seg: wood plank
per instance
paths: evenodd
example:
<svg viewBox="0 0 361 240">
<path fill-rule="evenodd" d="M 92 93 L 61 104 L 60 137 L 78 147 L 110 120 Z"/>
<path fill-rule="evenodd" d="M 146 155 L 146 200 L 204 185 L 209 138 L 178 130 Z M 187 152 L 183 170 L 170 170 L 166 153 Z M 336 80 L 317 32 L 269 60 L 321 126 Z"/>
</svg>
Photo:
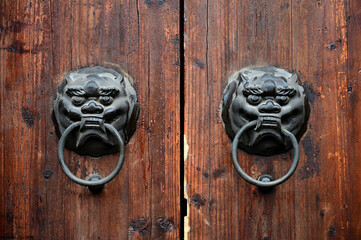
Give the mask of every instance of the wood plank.
<svg viewBox="0 0 361 240">
<path fill-rule="evenodd" d="M 350 210 L 350 220 L 351 218 L 350 227 L 350 239 L 361 239 L 361 221 L 360 223 L 361 215 L 361 180 L 358 173 L 361 171 L 361 143 L 360 139 L 361 133 L 361 126 L 360 122 L 361 110 L 360 106 L 361 102 L 360 98 L 361 94 L 360 83 L 361 85 L 361 51 L 360 47 L 361 41 L 361 2 L 356 0 L 348 0 L 346 20 L 347 18 L 347 60 L 348 66 L 347 70 L 348 78 L 347 88 L 348 94 L 346 98 L 348 105 L 348 115 L 350 119 L 350 126 L 349 124 L 350 131 L 348 137 L 350 144 L 350 152 L 351 158 L 349 162 L 349 173 L 350 179 L 348 186 L 350 197 L 350 202 L 348 206 Z"/>
<path fill-rule="evenodd" d="M 348 152 L 350 142 L 347 136 L 349 130 L 347 94 L 347 51 L 345 3 L 341 1 L 318 2 L 302 1 L 193 1 L 185 0 L 185 23 L 185 134 L 187 154 L 185 158 L 185 188 L 189 209 L 185 229 L 188 239 L 321 239 L 328 238 L 347 239 L 350 235 L 350 216 L 348 192 L 348 162 L 352 161 Z M 300 143 L 300 165 L 292 178 L 266 195 L 247 183 L 237 175 L 231 160 L 231 142 L 223 128 L 219 112 L 219 106 L 223 90 L 227 82 L 227 77 L 235 71 L 250 65 L 274 65 L 297 72 L 305 86 L 311 102 L 311 116 L 307 131 Z M 239 150 L 239 158 L 246 171 L 256 178 L 259 173 L 269 171 L 277 177 L 286 172 L 290 165 L 291 153 L 267 158 L 251 156 Z"/>
<path fill-rule="evenodd" d="M 346 3 L 341 1 L 317 2 L 297 1 L 292 4 L 293 20 L 293 65 L 306 85 L 311 105 L 311 113 L 308 130 L 302 142 L 304 154 L 304 161 L 295 175 L 299 180 L 296 184 L 295 215 L 297 229 L 302 232 L 297 234 L 297 239 L 317 238 L 322 239 L 350 239 L 349 230 L 350 221 L 348 203 L 349 181 L 348 176 L 349 164 L 352 160 L 349 154 L 349 146 L 350 142 L 348 136 L 350 132 L 349 123 L 347 97 L 347 47 L 346 24 Z M 303 231 L 306 227 L 307 231 Z"/>
<path fill-rule="evenodd" d="M 0 52 L 1 66 L 1 144 L 2 150 L 0 178 L 1 187 L 0 238 L 67 239 L 137 239 L 148 238 L 175 239 L 179 237 L 180 215 L 180 172 L 179 165 L 180 155 L 179 134 L 180 130 L 179 60 L 178 22 L 179 12 L 179 1 L 142 1 L 134 0 L 78 1 L 64 0 L 58 1 L 1 1 L 1 48 Z M 137 131 L 126 148 L 125 164 L 117 177 L 98 195 L 91 194 L 88 189 L 71 182 L 64 174 L 59 166 L 56 153 L 58 142 L 51 119 L 51 100 L 66 72 L 88 65 L 100 65 L 126 71 L 133 77 L 141 108 Z M 105 174 L 110 172 L 114 166 L 115 155 L 95 159 L 79 156 L 71 152 L 66 152 L 67 162 L 77 175 L 84 178 L 95 169 Z"/>
</svg>

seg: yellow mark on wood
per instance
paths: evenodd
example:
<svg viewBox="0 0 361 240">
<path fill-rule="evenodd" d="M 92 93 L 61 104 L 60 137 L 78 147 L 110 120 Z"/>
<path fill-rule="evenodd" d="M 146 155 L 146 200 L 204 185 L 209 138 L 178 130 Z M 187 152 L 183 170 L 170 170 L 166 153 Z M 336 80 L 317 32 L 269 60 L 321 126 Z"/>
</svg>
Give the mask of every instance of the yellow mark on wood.
<svg viewBox="0 0 361 240">
<path fill-rule="evenodd" d="M 184 161 L 186 161 L 188 153 L 189 147 L 188 143 L 187 145 L 187 140 L 185 134 L 184 137 Z"/>
<path fill-rule="evenodd" d="M 189 219 L 190 203 L 188 193 L 188 185 L 185 179 L 184 180 L 184 197 L 187 201 L 187 214 L 184 218 L 184 239 L 187 240 L 188 240 L 188 234 L 190 231 Z M 185 153 L 185 157 L 186 159 L 186 155 Z"/>
<path fill-rule="evenodd" d="M 211 226 L 209 221 L 206 219 L 204 219 L 205 224 L 210 227 Z"/>
</svg>

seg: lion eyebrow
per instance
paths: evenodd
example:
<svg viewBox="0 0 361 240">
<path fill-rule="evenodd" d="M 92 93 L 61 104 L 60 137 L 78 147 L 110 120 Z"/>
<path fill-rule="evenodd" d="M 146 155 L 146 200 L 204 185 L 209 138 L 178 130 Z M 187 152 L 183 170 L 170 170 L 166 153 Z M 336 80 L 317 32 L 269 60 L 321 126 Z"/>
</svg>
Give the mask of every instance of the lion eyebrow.
<svg viewBox="0 0 361 240">
<path fill-rule="evenodd" d="M 243 94 L 246 96 L 251 95 L 262 95 L 263 93 L 263 91 L 258 87 L 248 87 L 243 90 Z"/>
<path fill-rule="evenodd" d="M 110 87 L 106 88 L 101 88 L 99 92 L 100 95 L 103 96 L 114 96 L 118 95 L 119 91 L 119 89 L 114 87 Z"/>
<path fill-rule="evenodd" d="M 66 90 L 66 94 L 71 97 L 74 96 L 84 96 L 85 94 L 85 92 L 83 88 L 79 87 L 75 88 L 69 88 Z"/>
<path fill-rule="evenodd" d="M 287 96 L 291 96 L 295 95 L 296 91 L 294 88 L 290 88 L 286 87 L 288 88 L 277 88 L 277 91 L 276 91 L 278 95 Z"/>
</svg>

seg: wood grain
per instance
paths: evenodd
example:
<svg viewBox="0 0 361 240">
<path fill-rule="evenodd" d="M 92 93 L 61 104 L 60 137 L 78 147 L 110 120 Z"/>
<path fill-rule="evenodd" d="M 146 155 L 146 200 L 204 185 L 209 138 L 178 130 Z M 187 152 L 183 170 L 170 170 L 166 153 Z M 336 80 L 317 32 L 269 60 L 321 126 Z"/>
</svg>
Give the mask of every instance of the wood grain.
<svg viewBox="0 0 361 240">
<path fill-rule="evenodd" d="M 360 153 L 360 147 L 357 141 L 360 129 L 358 119 L 360 114 L 357 105 L 357 93 L 353 90 L 350 102 L 348 67 L 353 69 L 353 76 L 358 78 L 359 62 L 356 51 L 352 53 L 353 59 L 348 58 L 347 37 L 352 35 L 353 49 L 359 48 L 360 24 L 354 22 L 360 18 L 354 17 L 353 32 L 347 33 L 346 1 L 336 1 L 275 0 L 267 1 L 195 1 L 185 0 L 185 138 L 189 149 L 185 158 L 185 187 L 189 210 L 185 228 L 188 239 L 355 239 L 350 236 L 360 236 L 360 211 L 351 209 L 360 209 L 360 181 L 355 173 L 361 168 L 358 160 Z M 296 72 L 304 83 L 311 107 L 311 115 L 308 126 L 308 130 L 300 142 L 300 164 L 294 176 L 286 182 L 268 193 L 264 193 L 247 183 L 237 175 L 231 160 L 231 142 L 223 128 L 219 112 L 219 106 L 223 90 L 226 85 L 228 76 L 237 70 L 250 65 L 269 65 L 277 66 Z M 251 156 L 239 150 L 240 163 L 255 178 L 261 173 L 267 172 L 279 177 L 286 172 L 290 165 L 291 153 L 267 158 Z M 359 14 L 357 1 L 350 1 L 350 8 L 354 16 Z M 351 84 L 356 87 L 358 83 L 355 78 Z M 351 187 L 350 182 L 352 178 L 356 183 Z M 349 112 L 353 100 L 353 112 Z"/>
<path fill-rule="evenodd" d="M 1 145 L 0 178 L 1 191 L 0 202 L 0 239 L 17 239 L 178 239 L 180 230 L 180 168 L 180 141 L 179 42 L 179 1 L 98 0 L 22 1 L 8 1 L 0 2 Z M 126 71 L 133 77 L 141 106 L 141 112 L 137 131 L 126 148 L 125 164 L 117 177 L 98 195 L 91 194 L 88 189 L 71 182 L 64 174 L 59 166 L 56 153 L 58 142 L 51 119 L 51 100 L 66 72 L 88 65 L 100 65 Z M 85 178 L 92 171 L 98 171 L 104 175 L 110 172 L 115 164 L 116 155 L 95 159 L 77 156 L 74 152 L 65 152 L 68 163 L 77 176 Z"/>
<path fill-rule="evenodd" d="M 182 230 L 188 239 L 359 239 L 361 235 L 361 180 L 357 173 L 361 170 L 360 157 L 360 78 L 361 6 L 358 0 L 336 1 L 276 0 L 184 1 L 185 74 L 184 93 L 180 92 L 180 83 L 179 28 L 179 6 L 183 1 L 147 0 L 107 0 L 11 1 L 0 1 L 1 159 L 0 164 L 0 239 L 178 239 Z M 219 111 L 221 96 L 229 75 L 246 65 L 274 65 L 296 72 L 305 86 L 311 107 L 311 116 L 306 134 L 300 142 L 301 162 L 293 177 L 269 193 L 265 193 L 246 183 L 237 175 L 231 160 L 231 142 L 224 130 Z M 126 148 L 126 161 L 119 175 L 98 195 L 93 195 L 85 188 L 70 182 L 59 167 L 56 155 L 58 141 L 50 118 L 52 97 L 66 72 L 88 65 L 100 65 L 124 70 L 132 76 L 142 109 L 137 132 Z M 254 178 L 264 171 L 280 177 L 290 166 L 291 153 L 267 158 L 248 155 L 239 150 L 241 164 Z M 109 173 L 114 166 L 115 155 L 94 159 L 66 152 L 67 161 L 73 172 L 84 178 L 94 171 Z M 183 93 L 185 101 L 184 131 L 185 153 L 185 182 L 180 183 L 180 97 Z M 183 230 L 180 216 L 180 184 L 184 185 L 188 206 L 188 213 Z"/>
<path fill-rule="evenodd" d="M 349 173 L 350 179 L 348 186 L 350 201 L 348 205 L 350 210 L 350 216 L 351 220 L 350 225 L 350 239 L 361 239 L 361 181 L 359 174 L 361 167 L 361 143 L 360 139 L 361 133 L 361 126 L 360 122 L 361 110 L 360 106 L 361 102 L 360 95 L 361 97 L 361 50 L 360 46 L 361 42 L 361 2 L 356 0 L 349 0 L 347 6 L 347 49 L 348 47 L 347 56 L 347 60 L 348 66 L 347 71 L 348 79 L 347 88 L 348 94 L 346 99 L 348 106 L 350 123 L 349 127 L 351 130 L 349 133 L 348 137 L 350 144 L 350 154 L 351 158 L 349 162 Z"/>
</svg>

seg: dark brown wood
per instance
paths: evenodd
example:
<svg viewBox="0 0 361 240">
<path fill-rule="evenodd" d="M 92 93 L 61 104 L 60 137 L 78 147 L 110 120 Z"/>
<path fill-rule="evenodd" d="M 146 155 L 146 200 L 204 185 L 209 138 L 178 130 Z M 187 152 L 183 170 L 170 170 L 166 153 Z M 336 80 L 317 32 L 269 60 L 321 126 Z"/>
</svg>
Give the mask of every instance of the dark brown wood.
<svg viewBox="0 0 361 240">
<path fill-rule="evenodd" d="M 349 153 L 349 148 L 353 143 L 349 139 L 349 134 L 352 129 L 347 111 L 348 105 L 346 100 L 348 96 L 347 83 L 347 49 L 346 2 L 338 1 L 331 1 L 330 3 L 322 2 L 313 5 L 309 2 L 297 3 L 293 4 L 293 67 L 299 72 L 307 87 L 311 105 L 311 115 L 308 132 L 302 142 L 304 154 L 304 164 L 296 176 L 295 214 L 296 226 L 300 229 L 308 228 L 307 232 L 302 231 L 301 238 L 325 238 L 350 239 L 350 212 L 348 195 L 350 190 L 349 177 L 348 172 L 352 159 Z"/>
<path fill-rule="evenodd" d="M 0 186 L 0 239 L 178 239 L 183 233 L 187 239 L 361 239 L 361 178 L 360 109 L 361 37 L 361 3 L 357 0 L 336 1 L 274 0 L 195 1 L 135 0 L 60 0 L 56 1 L 0 0 L 0 117 L 1 129 Z M 228 76 L 246 65 L 275 65 L 297 73 L 305 87 L 311 105 L 311 115 L 306 133 L 300 142 L 300 164 L 294 175 L 286 182 L 267 193 L 262 192 L 239 177 L 233 166 L 231 158 L 231 142 L 226 134 L 221 121 L 219 105 Z M 94 195 L 86 188 L 71 182 L 60 169 L 56 154 L 58 142 L 51 119 L 51 101 L 57 87 L 67 72 L 87 65 L 100 65 L 128 72 L 133 79 L 142 106 L 137 132 L 126 147 L 126 161 L 120 173 L 99 195 Z M 249 155 L 239 150 L 240 165 L 253 177 L 266 172 L 278 177 L 288 170 L 292 153 L 267 158 Z M 68 151 L 64 154 L 72 171 L 83 178 L 96 171 L 107 175 L 114 167 L 116 154 L 98 159 L 80 156 Z M 184 158 L 180 160 L 181 98 L 182 93 L 185 99 L 184 132 Z M 182 43 L 185 48 L 185 72 L 184 93 L 180 92 L 180 60 L 179 49 Z M 180 213 L 180 184 L 184 184 L 184 192 L 187 202 L 187 215 L 182 229 Z M 179 37 L 180 5 L 184 3 L 184 44 Z M 184 183 L 180 183 L 180 163 L 184 160 L 185 169 Z"/>
<path fill-rule="evenodd" d="M 360 132 L 358 97 L 358 84 L 360 64 L 360 4 L 355 1 L 308 1 L 304 0 L 238 1 L 197 1 L 185 0 L 185 19 L 185 137 L 188 151 L 185 157 L 185 187 L 189 210 L 185 223 L 185 233 L 189 239 L 357 239 L 360 235 L 360 179 L 358 175 L 360 168 L 360 145 L 358 139 Z M 306 133 L 300 142 L 300 163 L 295 175 L 269 193 L 263 193 L 239 177 L 233 166 L 231 156 L 231 143 L 222 125 L 219 109 L 222 92 L 227 83 L 227 77 L 237 70 L 250 65 L 269 65 L 277 66 L 296 72 L 304 84 L 311 106 L 311 115 Z M 291 153 L 267 158 L 254 156 L 238 151 L 241 164 L 253 178 L 267 171 L 278 178 L 285 173 L 291 164 Z M 347 21 L 351 21 L 351 31 L 347 32 Z M 347 35 L 350 39 L 351 48 L 347 49 Z M 347 8 L 351 14 L 346 15 Z"/>
<path fill-rule="evenodd" d="M 57 1 L 8 1 L 0 2 L 0 37 L 1 119 L 0 202 L 0 239 L 178 239 L 180 231 L 180 142 L 180 96 L 179 43 L 178 39 L 179 25 L 179 1 L 102 0 L 76 1 L 65 0 Z M 88 189 L 71 182 L 62 171 L 57 160 L 57 140 L 51 118 L 51 101 L 57 87 L 66 72 L 88 65 L 98 65 L 126 70 L 133 78 L 141 106 L 141 112 L 136 133 L 126 148 L 125 163 L 118 176 L 98 195 L 91 194 Z M 114 167 L 117 155 L 96 159 L 81 157 L 72 152 L 66 152 L 65 156 L 72 171 L 84 178 L 95 170 L 107 175 Z"/>
<path fill-rule="evenodd" d="M 348 137 L 350 144 L 351 159 L 349 162 L 350 165 L 348 173 L 350 177 L 349 188 L 349 193 L 351 201 L 349 205 L 351 221 L 350 222 L 351 235 L 350 239 L 361 239 L 361 225 L 360 221 L 361 217 L 361 180 L 360 176 L 361 164 L 361 126 L 360 122 L 361 110 L 361 90 L 360 86 L 361 82 L 361 47 L 360 49 L 361 41 L 361 2 L 356 0 L 349 0 L 347 6 L 347 13 L 346 17 L 347 27 L 347 60 L 348 66 L 347 70 L 348 82 L 347 88 L 348 94 L 346 99 L 348 104 L 349 109 L 350 126 L 351 130 Z"/>
</svg>

